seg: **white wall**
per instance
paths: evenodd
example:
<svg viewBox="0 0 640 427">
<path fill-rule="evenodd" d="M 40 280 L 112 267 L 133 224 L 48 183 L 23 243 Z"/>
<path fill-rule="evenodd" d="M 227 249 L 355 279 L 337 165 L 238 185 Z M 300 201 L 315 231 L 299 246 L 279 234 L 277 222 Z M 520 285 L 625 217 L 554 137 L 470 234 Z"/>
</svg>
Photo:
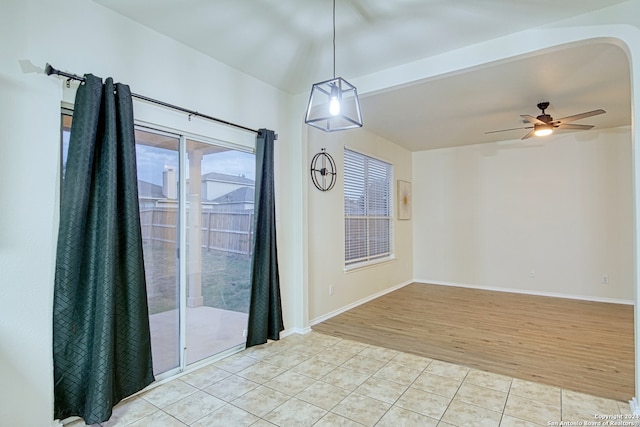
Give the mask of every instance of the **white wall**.
<svg viewBox="0 0 640 427">
<path fill-rule="evenodd" d="M 0 138 L 0 193 L 4 202 L 0 214 L 0 374 L 0 425 L 51 426 L 53 411 L 51 337 L 52 300 L 58 213 L 60 116 L 63 82 L 20 66 L 21 59 L 41 68 L 48 62 L 60 69 L 78 74 L 91 73 L 129 84 L 134 92 L 196 110 L 253 128 L 267 127 L 280 133 L 276 148 L 276 185 L 279 228 L 279 254 L 281 258 L 281 277 L 285 326 L 295 328 L 302 318 L 294 301 L 300 281 L 301 252 L 294 238 L 301 233 L 300 197 L 296 193 L 302 166 L 289 161 L 292 141 L 299 145 L 300 136 L 292 136 L 293 127 L 289 124 L 290 96 L 118 15 L 90 1 L 78 0 L 5 0 L 0 7 L 0 25 L 4 37 L 0 45 Z M 203 125 L 174 113 L 169 114 L 135 103 L 135 117 L 142 115 L 148 120 L 167 119 L 188 131 L 199 132 Z"/>
<path fill-rule="evenodd" d="M 559 295 L 600 300 L 619 300 L 632 302 L 634 296 L 633 229 L 633 184 L 630 128 L 620 128 L 550 136 L 541 140 L 514 141 L 418 152 L 413 154 L 414 210 L 419 213 L 414 220 L 414 252 L 415 278 L 420 281 Z M 601 283 L 603 274 L 608 275 L 608 284 Z"/>
<path fill-rule="evenodd" d="M 46 101 L 58 92 L 42 79 L 32 79 L 21 74 L 18 60 L 28 56 L 28 5 L 17 2 L 3 3 L 0 23 L 3 33 L 16 35 L 10 44 L 5 35 L 0 45 L 0 163 L 0 194 L 4 203 L 0 213 L 0 374 L 0 419 L 10 425 L 48 426 L 51 420 L 52 378 L 51 355 L 51 314 L 54 235 L 53 231 L 57 221 L 56 196 L 57 164 L 56 130 L 60 120 L 47 112 L 48 107 L 59 111 L 59 105 Z M 42 128 L 50 128 L 52 132 L 42 132 Z"/>
<path fill-rule="evenodd" d="M 324 148 L 335 160 L 338 174 L 335 186 L 332 190 L 325 192 L 318 191 L 308 180 L 308 224 L 309 270 L 308 274 L 309 316 L 312 323 L 347 306 L 411 281 L 413 261 L 412 256 L 412 221 L 394 219 L 395 260 L 388 262 L 346 272 L 344 268 L 344 245 L 343 152 L 346 147 L 393 164 L 394 182 L 394 193 L 397 180 L 411 181 L 411 153 L 397 145 L 369 132 L 365 128 L 333 133 L 325 133 L 314 128 L 308 128 L 308 157 L 305 162 L 308 168 L 314 155 Z M 329 285 L 334 285 L 334 295 L 329 295 Z M 394 196 L 394 217 L 397 210 Z"/>
</svg>

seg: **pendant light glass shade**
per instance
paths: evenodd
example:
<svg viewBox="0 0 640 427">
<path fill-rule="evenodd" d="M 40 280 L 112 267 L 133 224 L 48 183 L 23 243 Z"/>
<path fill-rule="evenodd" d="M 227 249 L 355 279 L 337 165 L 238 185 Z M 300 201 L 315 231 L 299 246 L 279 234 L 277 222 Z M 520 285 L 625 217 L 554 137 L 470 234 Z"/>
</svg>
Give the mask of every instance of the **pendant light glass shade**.
<svg viewBox="0 0 640 427">
<path fill-rule="evenodd" d="M 360 106 L 356 87 L 352 85 L 343 79 L 339 77 L 329 80 L 313 84 L 309 100 L 307 111 L 305 118 L 305 123 L 325 131 L 330 132 L 362 127 L 362 120 Z"/>
</svg>

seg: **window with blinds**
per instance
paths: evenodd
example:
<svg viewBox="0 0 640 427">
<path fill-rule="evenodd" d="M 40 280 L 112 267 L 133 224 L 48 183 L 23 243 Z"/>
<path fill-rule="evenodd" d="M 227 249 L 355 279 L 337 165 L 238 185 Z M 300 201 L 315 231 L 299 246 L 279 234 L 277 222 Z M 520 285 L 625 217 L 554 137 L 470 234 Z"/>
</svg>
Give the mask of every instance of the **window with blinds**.
<svg viewBox="0 0 640 427">
<path fill-rule="evenodd" d="M 393 249 L 392 234 L 392 165 L 383 161 L 361 154 L 345 148 L 344 155 L 344 204 L 345 226 L 345 266 L 353 266 L 357 264 L 390 257 Z"/>
</svg>

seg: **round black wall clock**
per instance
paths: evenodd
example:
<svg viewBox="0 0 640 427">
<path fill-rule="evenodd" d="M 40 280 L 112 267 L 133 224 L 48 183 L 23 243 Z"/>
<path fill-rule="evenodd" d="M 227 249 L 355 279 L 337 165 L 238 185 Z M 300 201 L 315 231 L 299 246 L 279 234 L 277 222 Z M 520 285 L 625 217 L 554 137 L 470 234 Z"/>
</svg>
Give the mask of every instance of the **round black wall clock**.
<svg viewBox="0 0 640 427">
<path fill-rule="evenodd" d="M 314 155 L 311 162 L 311 166 L 310 170 L 313 183 L 318 190 L 323 191 L 328 191 L 332 189 L 335 184 L 337 172 L 335 163 L 332 157 L 327 153 L 325 148 L 322 148 L 320 152 Z"/>
</svg>

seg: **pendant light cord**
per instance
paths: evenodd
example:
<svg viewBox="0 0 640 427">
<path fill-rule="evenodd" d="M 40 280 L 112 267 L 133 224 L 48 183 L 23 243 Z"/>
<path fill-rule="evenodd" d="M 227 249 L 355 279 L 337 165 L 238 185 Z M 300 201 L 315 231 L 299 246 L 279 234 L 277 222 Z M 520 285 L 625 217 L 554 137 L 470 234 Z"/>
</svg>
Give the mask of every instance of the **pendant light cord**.
<svg viewBox="0 0 640 427">
<path fill-rule="evenodd" d="M 335 0 L 333 0 L 333 77 L 335 80 L 336 74 L 335 70 L 336 68 L 336 17 L 335 19 L 336 13 L 336 4 Z"/>
</svg>

